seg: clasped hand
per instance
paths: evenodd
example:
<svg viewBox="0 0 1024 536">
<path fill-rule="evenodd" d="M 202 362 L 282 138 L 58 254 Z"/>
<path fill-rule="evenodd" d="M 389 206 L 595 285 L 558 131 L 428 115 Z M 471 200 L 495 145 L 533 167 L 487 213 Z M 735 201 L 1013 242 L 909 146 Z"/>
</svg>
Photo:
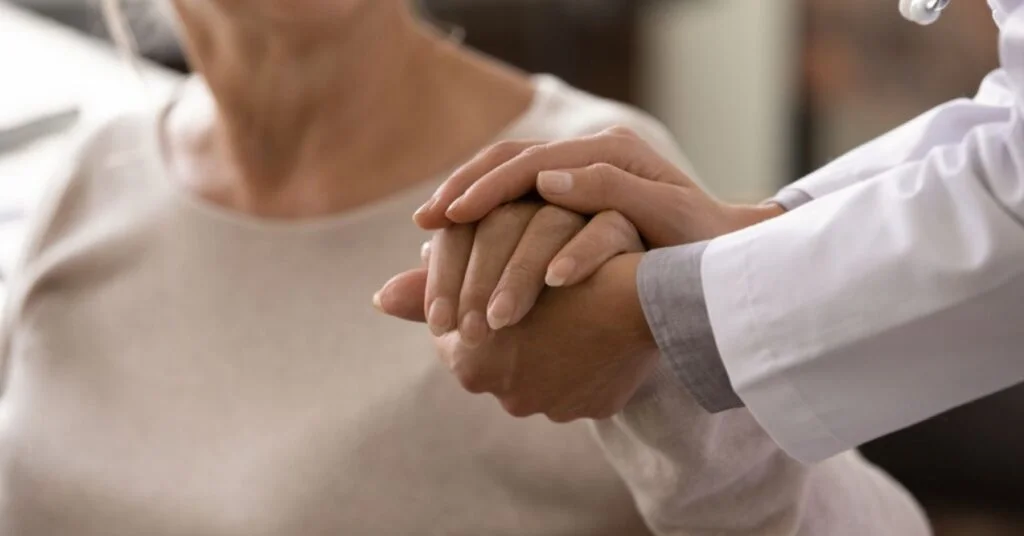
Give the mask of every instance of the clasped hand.
<svg viewBox="0 0 1024 536">
<path fill-rule="evenodd" d="M 494 394 L 510 414 L 521 417 L 542 413 L 557 422 L 607 418 L 621 410 L 656 366 L 659 352 L 644 317 L 636 287 L 637 271 L 645 248 L 667 247 L 713 238 L 779 214 L 780 207 L 728 205 L 715 200 L 630 130 L 616 128 L 591 137 L 559 142 L 506 142 L 485 150 L 455 173 L 413 217 L 421 227 L 438 231 L 432 241 L 424 246 L 422 267 L 396 276 L 374 298 L 380 310 L 403 319 L 428 322 L 442 359 L 469 392 Z M 526 199 L 536 191 L 544 201 Z"/>
</svg>

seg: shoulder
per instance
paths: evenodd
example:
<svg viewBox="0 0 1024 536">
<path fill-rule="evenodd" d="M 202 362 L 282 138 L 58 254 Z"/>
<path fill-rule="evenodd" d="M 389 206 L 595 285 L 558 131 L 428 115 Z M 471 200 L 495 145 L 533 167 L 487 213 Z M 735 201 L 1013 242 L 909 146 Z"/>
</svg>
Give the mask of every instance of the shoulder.
<svg viewBox="0 0 1024 536">
<path fill-rule="evenodd" d="M 48 288 L 59 288 L 63 282 L 60 267 L 67 266 L 82 273 L 90 273 L 97 265 L 86 262 L 75 265 L 74 261 L 86 257 L 96 244 L 132 227 L 135 221 L 125 221 L 126 212 L 123 208 L 137 204 L 138 195 L 127 195 L 131 181 L 138 187 L 149 146 L 157 132 L 148 133 L 148 125 L 156 125 L 144 114 L 101 118 L 86 118 L 57 172 L 52 177 L 36 177 L 47 182 L 42 198 L 31 207 L 29 222 L 10 238 L 17 244 L 12 277 L 6 282 L 0 321 L 0 380 L 3 380 L 3 361 L 8 353 L 15 327 L 22 317 L 30 297 L 47 286 L 43 281 L 55 283 Z"/>
<path fill-rule="evenodd" d="M 663 156 L 689 173 L 693 173 L 692 166 L 667 127 L 647 112 L 621 102 L 599 97 L 576 88 L 553 76 L 547 75 L 537 75 L 533 78 L 536 91 L 535 101 L 531 109 L 516 130 L 515 137 L 560 140 L 596 134 L 613 127 L 624 127 L 633 131 L 648 143 Z"/>
<path fill-rule="evenodd" d="M 60 171 L 48 180 L 47 192 L 33 211 L 21 259 L 23 264 L 99 215 L 116 213 L 120 205 L 139 205 L 140 197 L 152 183 L 152 170 L 160 167 L 155 115 L 141 112 L 94 120 L 84 128 L 65 161 L 60 166 Z"/>
</svg>

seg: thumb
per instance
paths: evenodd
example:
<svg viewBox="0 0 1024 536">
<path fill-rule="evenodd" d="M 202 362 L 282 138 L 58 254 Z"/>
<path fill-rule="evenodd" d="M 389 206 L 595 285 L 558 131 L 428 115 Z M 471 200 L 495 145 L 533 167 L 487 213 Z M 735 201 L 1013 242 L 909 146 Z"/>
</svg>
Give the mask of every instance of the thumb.
<svg viewBox="0 0 1024 536">
<path fill-rule="evenodd" d="M 427 280 L 427 270 L 422 268 L 405 272 L 396 276 L 384 285 L 373 298 L 375 307 L 382 312 L 400 319 L 421 323 L 425 322 L 424 304 Z"/>
<path fill-rule="evenodd" d="M 666 222 L 666 215 L 678 214 L 683 203 L 679 196 L 686 196 L 686 190 L 675 185 L 645 179 L 608 164 L 597 164 L 585 168 L 557 171 L 546 171 L 538 174 L 537 185 L 539 192 L 546 201 L 577 213 L 592 215 L 607 211 L 617 211 L 632 223 L 650 245 L 672 243 L 673 226 Z"/>
</svg>

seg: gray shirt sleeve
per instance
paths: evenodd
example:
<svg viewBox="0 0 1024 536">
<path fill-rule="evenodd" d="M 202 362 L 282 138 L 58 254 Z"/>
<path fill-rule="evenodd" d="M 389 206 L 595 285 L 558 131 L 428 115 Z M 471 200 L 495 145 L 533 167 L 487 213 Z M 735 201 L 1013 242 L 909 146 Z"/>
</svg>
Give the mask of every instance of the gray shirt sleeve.
<svg viewBox="0 0 1024 536">
<path fill-rule="evenodd" d="M 646 254 L 638 270 L 638 291 L 646 318 L 664 358 L 696 401 L 711 414 L 742 407 L 743 403 L 733 389 L 714 338 L 705 301 L 701 272 L 701 261 L 709 242 L 704 242 L 677 247 L 652 251 Z"/>
<path fill-rule="evenodd" d="M 793 187 L 789 187 L 778 192 L 776 196 L 767 202 L 777 204 L 783 207 L 787 211 L 791 211 L 813 200 L 812 196 L 801 190 Z"/>
<path fill-rule="evenodd" d="M 653 251 L 647 254 L 639 267 L 637 284 L 644 313 L 664 358 L 697 402 L 707 411 L 715 413 L 743 407 L 743 403 L 733 388 L 715 341 L 705 301 L 701 271 L 701 262 L 709 241 Z M 791 187 L 784 189 L 765 203 L 775 203 L 790 212 L 814 199 L 802 190 Z"/>
</svg>

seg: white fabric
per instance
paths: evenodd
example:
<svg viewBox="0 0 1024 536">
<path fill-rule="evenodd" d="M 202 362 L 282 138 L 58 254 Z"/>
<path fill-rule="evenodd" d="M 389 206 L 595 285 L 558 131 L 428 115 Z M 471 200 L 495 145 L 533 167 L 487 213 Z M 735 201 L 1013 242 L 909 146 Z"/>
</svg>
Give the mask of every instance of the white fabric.
<svg viewBox="0 0 1024 536">
<path fill-rule="evenodd" d="M 713 329 L 735 389 L 762 425 L 794 458 L 817 461 L 1024 380 L 1024 121 L 1024 0 L 991 0 L 1000 29 L 1001 69 L 989 76 L 976 99 L 951 102 L 857 150 L 793 186 L 817 199 L 778 219 L 711 242 L 701 268 Z"/>
<path fill-rule="evenodd" d="M 357 535 L 592 535 L 649 534 L 629 493 L 583 423 L 561 427 L 540 418 L 518 421 L 508 417 L 494 400 L 467 394 L 437 361 L 428 331 L 423 326 L 395 321 L 373 310 L 369 299 L 390 275 L 418 264 L 418 248 L 428 236 L 411 224 L 410 215 L 441 181 L 427 177 L 421 185 L 352 212 L 308 222 L 268 222 L 219 209 L 177 189 L 162 164 L 155 119 L 135 116 L 121 119 L 92 136 L 69 176 L 40 209 L 24 267 L 12 290 L 6 385 L 0 407 L 0 536 Z M 532 139 L 575 137 L 623 122 L 659 143 L 671 143 L 656 123 L 634 110 L 580 93 L 552 78 L 538 77 L 535 104 L 504 135 Z"/>
<path fill-rule="evenodd" d="M 804 466 L 786 457 L 745 411 L 708 416 L 677 385 L 654 381 L 621 418 L 600 425 L 600 438 L 616 464 L 610 465 L 585 424 L 554 425 L 541 418 L 515 421 L 491 399 L 465 394 L 437 361 L 425 328 L 393 321 L 371 310 L 368 294 L 392 274 L 416 263 L 423 234 L 410 224 L 409 215 L 437 184 L 437 179 L 355 212 L 307 222 L 268 222 L 218 209 L 176 189 L 161 163 L 155 120 L 132 116 L 95 134 L 65 180 L 43 206 L 10 306 L 7 374 L 0 409 L 0 536 L 95 536 L 464 535 L 611 536 L 651 534 L 635 505 L 639 500 L 656 534 L 926 535 L 928 528 L 918 508 L 900 487 L 853 454 L 818 466 Z M 683 167 L 687 164 L 662 127 L 636 111 L 582 94 L 549 77 L 538 77 L 535 105 L 503 137 L 556 139 L 589 134 L 614 125 L 630 126 Z"/>
<path fill-rule="evenodd" d="M 123 110 L 147 95 L 157 99 L 164 98 L 182 77 L 144 61 L 139 62 L 140 71 L 145 74 L 146 91 L 136 84 L 131 72 L 109 46 L 61 25 L 0 1 L 0 74 L 0 129 L 12 127 L 42 115 L 70 108 L 78 108 L 83 116 L 73 128 L 31 144 L 11 153 L 0 153 L 0 213 L 25 215 L 18 218 L 5 218 L 0 224 L 0 274 L 8 274 L 17 263 L 28 229 L 28 215 L 34 210 L 50 179 L 60 171 L 81 138 L 112 114 Z M 0 304 L 6 292 L 6 282 L 0 280 Z"/>
<path fill-rule="evenodd" d="M 645 518 L 656 534 L 663 536 L 925 536 L 931 533 L 928 523 L 911 496 L 853 450 L 815 465 L 805 465 L 789 457 L 771 440 L 747 410 L 740 409 L 712 415 L 702 409 L 668 365 L 664 363 L 619 416 L 595 424 L 598 435 L 611 460 L 628 483 Z"/>
</svg>

